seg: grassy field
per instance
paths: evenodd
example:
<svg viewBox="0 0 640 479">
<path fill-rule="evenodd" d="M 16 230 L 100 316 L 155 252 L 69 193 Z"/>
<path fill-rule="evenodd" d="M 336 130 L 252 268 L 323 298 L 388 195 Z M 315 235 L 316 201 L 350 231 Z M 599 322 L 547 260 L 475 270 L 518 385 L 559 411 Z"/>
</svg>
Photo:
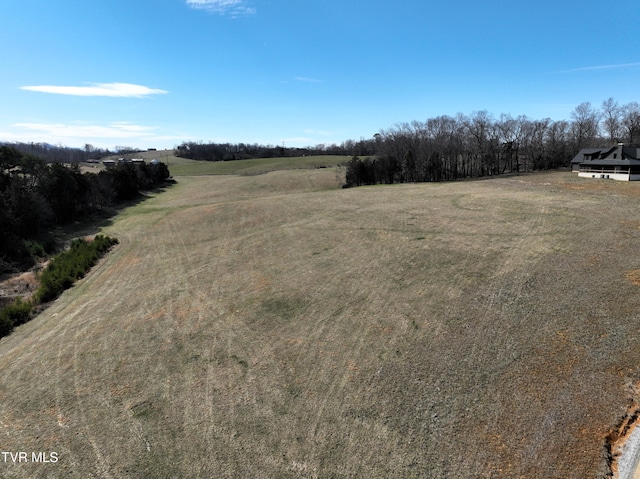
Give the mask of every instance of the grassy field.
<svg viewBox="0 0 640 479">
<path fill-rule="evenodd" d="M 167 164 L 172 175 L 177 176 L 222 175 L 256 175 L 274 171 L 297 169 L 332 168 L 349 161 L 350 157 L 335 155 L 307 156 L 279 158 L 265 158 L 219 162 L 197 161 L 173 156 L 173 150 L 161 150 L 136 153 L 135 156 L 147 160 L 157 159 Z M 103 168 L 102 165 L 94 165 L 86 164 L 84 171 L 97 171 Z"/>
<path fill-rule="evenodd" d="M 39 316 L 0 341 L 0 425 L 2 451 L 57 452 L 59 461 L 51 464 L 0 463 L 0 476 L 22 478 L 471 478 L 594 478 L 606 474 L 605 437 L 626 412 L 640 378 L 640 251 L 640 184 L 583 180 L 565 172 L 452 183 L 379 186 L 342 190 L 334 168 L 269 172 L 258 176 L 179 176 L 176 185 L 122 212 L 102 233 L 119 238 L 120 244 L 87 276 Z"/>
<path fill-rule="evenodd" d="M 238 175 L 256 175 L 274 171 L 297 169 L 322 168 L 331 168 L 349 161 L 349 157 L 325 155 L 323 156 L 292 157 L 286 158 L 269 158 L 214 162 L 206 162 L 190 160 L 175 157 L 166 159 L 172 175 L 180 176 L 233 174 Z"/>
</svg>

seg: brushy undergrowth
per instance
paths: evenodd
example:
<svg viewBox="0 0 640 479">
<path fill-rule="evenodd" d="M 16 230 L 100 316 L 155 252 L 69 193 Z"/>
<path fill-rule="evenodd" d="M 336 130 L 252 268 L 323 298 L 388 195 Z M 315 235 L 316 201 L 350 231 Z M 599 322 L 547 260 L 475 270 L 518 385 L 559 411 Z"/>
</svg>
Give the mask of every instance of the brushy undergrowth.
<svg viewBox="0 0 640 479">
<path fill-rule="evenodd" d="M 97 235 L 91 242 L 84 239 L 76 239 L 71 242 L 70 249 L 54 257 L 40 275 L 40 286 L 30 301 L 25 301 L 18 297 L 12 304 L 0 310 L 0 337 L 10 334 L 13 328 L 30 320 L 35 306 L 55 300 L 65 290 L 71 287 L 77 280 L 82 278 L 97 261 L 105 253 L 114 245 L 118 243 L 117 239 L 101 235 Z"/>
<path fill-rule="evenodd" d="M 14 327 L 26 322 L 31 318 L 32 308 L 32 304 L 21 299 L 22 298 L 17 298 L 12 304 L 0 310 L 0 337 L 6 336 L 12 331 Z"/>
<path fill-rule="evenodd" d="M 70 249 L 52 259 L 48 266 L 43 271 L 40 278 L 40 286 L 34 297 L 39 304 L 54 300 L 65 290 L 72 286 L 74 282 L 83 277 L 86 273 L 109 248 L 118 242 L 117 240 L 106 236 L 98 235 L 90 242 L 83 239 L 76 239 L 72 241 Z"/>
</svg>

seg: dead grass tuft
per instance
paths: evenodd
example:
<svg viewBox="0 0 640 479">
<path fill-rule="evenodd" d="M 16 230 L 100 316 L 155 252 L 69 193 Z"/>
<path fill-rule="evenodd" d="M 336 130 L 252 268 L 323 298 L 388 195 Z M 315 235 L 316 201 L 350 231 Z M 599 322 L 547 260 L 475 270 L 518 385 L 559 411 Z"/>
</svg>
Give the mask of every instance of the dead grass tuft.
<svg viewBox="0 0 640 479">
<path fill-rule="evenodd" d="M 633 270 L 628 271 L 625 273 L 625 277 L 635 285 L 640 285 L 640 269 L 635 269 Z"/>
</svg>

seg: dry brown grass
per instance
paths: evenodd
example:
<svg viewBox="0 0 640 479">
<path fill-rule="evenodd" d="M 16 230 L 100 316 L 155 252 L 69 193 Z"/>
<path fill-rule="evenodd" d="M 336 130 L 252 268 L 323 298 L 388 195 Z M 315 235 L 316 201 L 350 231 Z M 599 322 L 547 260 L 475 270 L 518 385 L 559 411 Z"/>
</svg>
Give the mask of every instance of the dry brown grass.
<svg viewBox="0 0 640 479">
<path fill-rule="evenodd" d="M 37 279 L 35 270 L 13 275 L 8 275 L 6 279 L 0 279 L 0 308 L 11 304 L 17 297 L 28 301 L 35 293 L 39 284 Z"/>
<path fill-rule="evenodd" d="M 61 457 L 57 464 L 0 464 L 0 474 L 9 477 L 78 477 L 427 478 L 509 477 L 582 478 L 605 474 L 605 438 L 625 413 L 633 385 L 640 381 L 639 290 L 624 273 L 640 269 L 638 184 L 579 180 L 567 172 L 457 183 L 381 186 L 341 190 L 332 170 L 302 170 L 251 177 L 181 177 L 175 187 L 124 212 L 103 231 L 121 242 L 97 268 L 41 315 L 0 342 L 0 430 L 3 451 L 57 451 Z"/>
<path fill-rule="evenodd" d="M 625 275 L 632 283 L 636 285 L 640 285 L 640 269 L 633 269 L 635 270 L 628 271 Z"/>
</svg>

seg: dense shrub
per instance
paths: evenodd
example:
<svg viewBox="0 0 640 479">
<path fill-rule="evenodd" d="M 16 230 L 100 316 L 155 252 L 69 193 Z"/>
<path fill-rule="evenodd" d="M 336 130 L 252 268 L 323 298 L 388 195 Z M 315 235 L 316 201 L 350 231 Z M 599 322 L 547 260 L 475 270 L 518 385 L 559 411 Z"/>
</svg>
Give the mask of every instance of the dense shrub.
<svg viewBox="0 0 640 479">
<path fill-rule="evenodd" d="M 50 236 L 46 236 L 41 240 L 25 240 L 23 244 L 26 250 L 31 257 L 38 258 L 45 258 L 52 254 L 55 250 L 56 245 L 54 240 Z"/>
<path fill-rule="evenodd" d="M 12 331 L 14 327 L 27 322 L 31 318 L 32 306 L 29 302 L 25 302 L 21 298 L 17 298 L 12 304 L 0 310 L 0 337 L 8 335 Z"/>
<path fill-rule="evenodd" d="M 77 239 L 72 242 L 69 250 L 53 258 L 41 274 L 40 281 L 40 286 L 36 292 L 35 299 L 39 304 L 51 301 L 56 298 L 66 289 L 72 286 L 75 281 L 82 278 L 86 273 L 109 248 L 118 242 L 116 239 L 107 236 L 97 235 L 91 243 L 83 239 Z"/>
<path fill-rule="evenodd" d="M 8 335 L 12 332 L 13 328 L 13 321 L 7 316 L 9 315 L 4 314 L 5 309 L 0 310 L 0 338 Z"/>
</svg>

